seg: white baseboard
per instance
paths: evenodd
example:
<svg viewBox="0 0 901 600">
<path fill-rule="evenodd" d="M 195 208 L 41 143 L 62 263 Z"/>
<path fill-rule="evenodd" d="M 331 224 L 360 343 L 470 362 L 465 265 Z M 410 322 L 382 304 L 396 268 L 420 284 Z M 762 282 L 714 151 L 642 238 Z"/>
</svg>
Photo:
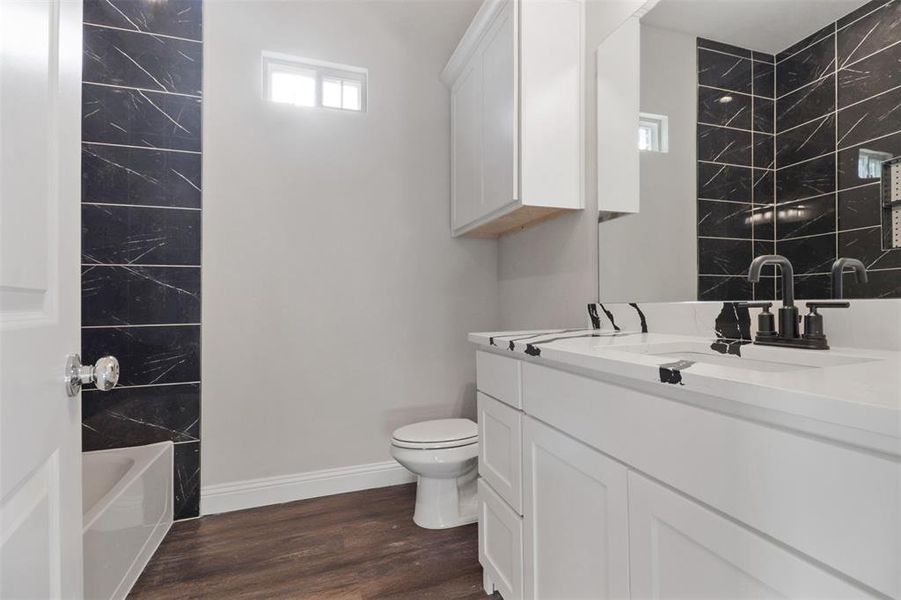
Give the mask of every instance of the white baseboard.
<svg viewBox="0 0 901 600">
<path fill-rule="evenodd" d="M 355 491 L 409 483 L 415 480 L 415 476 L 395 461 L 367 464 L 288 475 L 211 485 L 202 487 L 200 511 L 202 515 L 214 514 Z"/>
</svg>

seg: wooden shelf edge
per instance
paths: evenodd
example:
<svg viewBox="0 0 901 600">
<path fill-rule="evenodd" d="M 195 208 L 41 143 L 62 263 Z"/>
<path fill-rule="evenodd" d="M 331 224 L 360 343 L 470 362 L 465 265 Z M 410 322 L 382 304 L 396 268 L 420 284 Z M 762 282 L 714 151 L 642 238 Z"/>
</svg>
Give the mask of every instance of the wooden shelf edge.
<svg viewBox="0 0 901 600">
<path fill-rule="evenodd" d="M 457 234 L 457 237 L 484 238 L 496 238 L 532 227 L 538 224 L 564 214 L 577 211 L 582 209 L 529 206 L 519 206 L 511 211 L 488 222 L 467 231 Z"/>
</svg>

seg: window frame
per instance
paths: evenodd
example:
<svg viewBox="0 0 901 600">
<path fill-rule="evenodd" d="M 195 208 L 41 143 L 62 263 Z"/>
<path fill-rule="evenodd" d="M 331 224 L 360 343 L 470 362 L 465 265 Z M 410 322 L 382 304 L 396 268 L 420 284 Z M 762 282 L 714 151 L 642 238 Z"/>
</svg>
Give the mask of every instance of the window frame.
<svg viewBox="0 0 901 600">
<path fill-rule="evenodd" d="M 668 134 L 668 116 L 650 113 L 640 112 L 638 128 L 639 132 L 644 128 L 650 128 L 652 131 L 652 148 L 646 149 L 639 148 L 639 152 L 645 152 L 668 153 L 668 147 L 669 143 Z"/>
<path fill-rule="evenodd" d="M 262 51 L 262 91 L 264 100 L 276 104 L 287 104 L 299 109 L 337 111 L 345 113 L 353 113 L 362 114 L 367 112 L 368 106 L 368 69 L 365 68 L 267 51 Z M 310 72 L 315 73 L 315 106 L 307 106 L 276 101 L 272 99 L 272 89 L 271 82 L 273 72 L 291 73 Z M 342 106 L 343 104 L 343 86 L 345 82 L 353 82 L 359 84 L 360 92 L 360 105 L 359 109 L 330 106 L 323 105 L 323 83 L 325 79 L 341 81 L 342 85 Z"/>
</svg>

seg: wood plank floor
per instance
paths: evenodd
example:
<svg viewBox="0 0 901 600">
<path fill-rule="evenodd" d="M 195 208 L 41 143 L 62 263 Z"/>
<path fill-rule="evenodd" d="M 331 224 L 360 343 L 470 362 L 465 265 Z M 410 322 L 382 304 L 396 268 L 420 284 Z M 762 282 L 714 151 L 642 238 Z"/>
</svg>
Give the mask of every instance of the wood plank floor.
<svg viewBox="0 0 901 600">
<path fill-rule="evenodd" d="M 478 561 L 477 526 L 471 525 L 445 530 L 422 530 L 411 521 L 416 488 L 412 484 L 326 497 L 205 517 L 175 524 L 129 596 L 133 599 L 214 599 L 267 598 L 367 600 L 412 598 L 451 600 L 462 599 L 483 600 L 489 598 L 482 590 L 482 571 Z"/>
</svg>

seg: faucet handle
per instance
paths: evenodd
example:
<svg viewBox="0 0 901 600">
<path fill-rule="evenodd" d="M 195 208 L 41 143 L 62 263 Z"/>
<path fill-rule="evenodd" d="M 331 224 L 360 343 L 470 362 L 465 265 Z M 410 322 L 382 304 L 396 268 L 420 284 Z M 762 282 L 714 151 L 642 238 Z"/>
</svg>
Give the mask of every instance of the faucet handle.
<svg viewBox="0 0 901 600">
<path fill-rule="evenodd" d="M 813 343 L 818 349 L 828 349 L 823 323 L 823 317 L 817 311 L 818 308 L 850 308 L 850 302 L 844 301 L 810 301 L 805 303 L 810 312 L 804 316 L 804 330 L 803 339 Z"/>
<path fill-rule="evenodd" d="M 737 305 L 742 308 L 762 308 L 762 312 L 758 316 L 757 336 L 761 337 L 773 337 L 777 335 L 774 315 L 768 310 L 772 307 L 773 303 L 768 301 L 755 301 L 751 302 L 742 302 Z"/>
<path fill-rule="evenodd" d="M 773 304 L 771 301 L 749 301 L 747 302 L 739 302 L 737 307 L 744 308 L 762 308 L 764 312 L 768 312 Z"/>
<path fill-rule="evenodd" d="M 850 308 L 850 302 L 846 301 L 806 301 L 806 307 L 810 310 L 810 314 L 817 314 L 816 311 L 819 308 Z"/>
</svg>

